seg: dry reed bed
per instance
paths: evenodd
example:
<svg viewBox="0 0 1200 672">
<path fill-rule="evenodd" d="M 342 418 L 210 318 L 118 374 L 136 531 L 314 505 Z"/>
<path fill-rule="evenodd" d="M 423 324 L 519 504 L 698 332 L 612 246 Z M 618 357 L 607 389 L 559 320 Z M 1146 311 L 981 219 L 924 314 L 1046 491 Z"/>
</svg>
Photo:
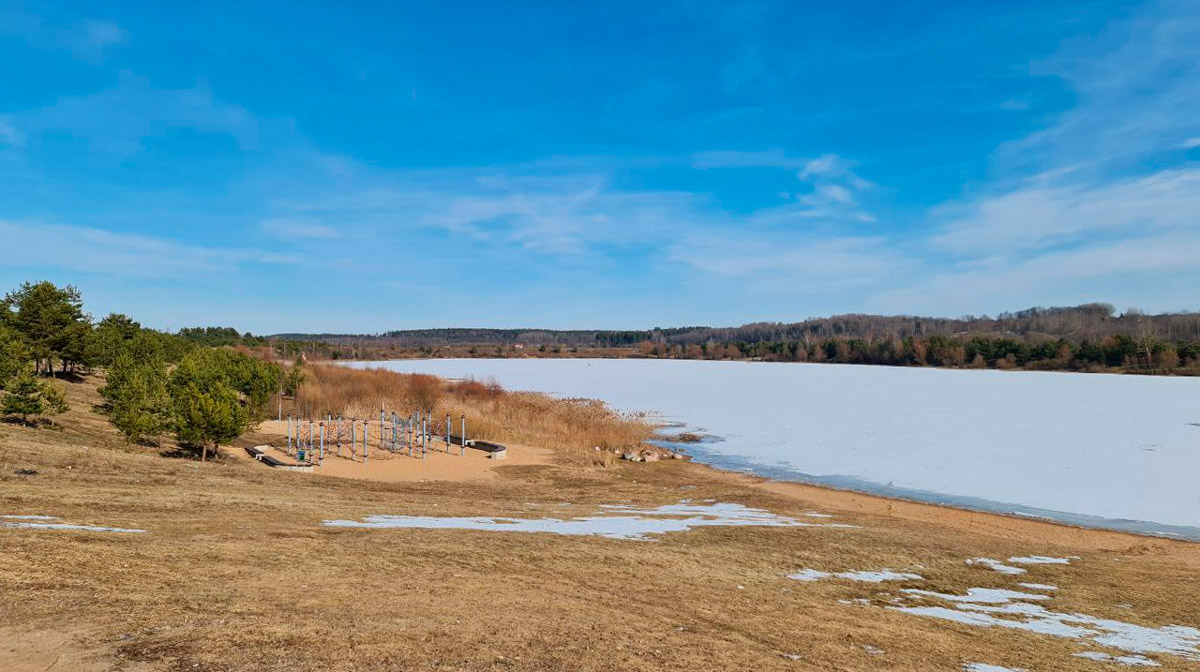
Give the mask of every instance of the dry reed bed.
<svg viewBox="0 0 1200 672">
<path fill-rule="evenodd" d="M 311 417 L 331 414 L 362 418 L 377 417 L 380 408 L 404 414 L 414 411 L 432 412 L 435 422 L 442 422 L 449 413 L 457 428 L 460 416 L 466 415 L 470 438 L 550 447 L 584 463 L 610 465 L 621 451 L 639 446 L 654 433 L 654 425 L 641 414 L 620 414 L 595 399 L 559 399 L 543 393 L 507 391 L 495 382 L 466 381 L 454 382 L 423 374 L 405 374 L 378 369 L 355 369 L 333 365 L 309 366 L 295 403 L 297 414 Z"/>
</svg>

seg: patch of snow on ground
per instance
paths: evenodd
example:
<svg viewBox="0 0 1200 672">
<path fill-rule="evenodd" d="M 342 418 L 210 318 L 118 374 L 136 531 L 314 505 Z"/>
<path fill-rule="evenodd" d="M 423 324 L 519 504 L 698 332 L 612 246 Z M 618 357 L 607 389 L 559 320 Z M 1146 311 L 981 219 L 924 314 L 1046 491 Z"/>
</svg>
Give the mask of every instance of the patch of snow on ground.
<svg viewBox="0 0 1200 672">
<path fill-rule="evenodd" d="M 964 664 L 962 669 L 966 672 L 1027 672 L 1026 668 L 1010 668 L 1002 666 L 983 663 L 974 662 Z"/>
<path fill-rule="evenodd" d="M 906 589 L 902 592 L 921 597 L 931 597 L 947 601 L 976 604 L 1007 604 L 1015 600 L 1049 600 L 1050 596 L 1003 589 L 981 588 L 969 588 L 966 595 L 957 595 L 917 589 Z"/>
<path fill-rule="evenodd" d="M 787 576 L 789 578 L 801 581 L 811 582 L 829 578 L 838 578 L 860 582 L 877 583 L 885 581 L 912 580 L 924 580 L 922 576 L 916 574 L 899 572 L 888 569 L 873 571 L 850 571 L 833 573 L 810 569 L 804 569 Z"/>
<path fill-rule="evenodd" d="M 322 524 L 329 527 L 381 529 L 395 528 L 458 529 L 530 533 L 543 532 L 566 535 L 601 536 L 614 539 L 647 540 L 652 535 L 686 531 L 696 527 L 728 526 L 802 527 L 853 528 L 857 526 L 835 523 L 808 523 L 734 503 L 691 504 L 682 503 L 650 509 L 640 509 L 624 505 L 604 505 L 605 515 L 565 519 L 550 518 L 530 519 L 494 517 L 452 517 L 381 515 L 366 516 L 362 521 L 328 520 Z"/>
<path fill-rule="evenodd" d="M 1027 573 L 1026 569 L 1010 566 L 991 558 L 981 558 L 966 559 L 966 565 L 981 565 L 997 572 L 1004 574 L 1015 575 Z"/>
<path fill-rule="evenodd" d="M 1022 557 L 1012 557 L 1008 558 L 1008 562 L 1019 564 L 1061 564 L 1065 565 L 1070 564 L 1070 559 L 1078 559 L 1078 557 L 1066 558 L 1060 558 L 1044 556 L 1026 556 Z"/>
<path fill-rule="evenodd" d="M 1088 641 L 1133 654 L 1169 654 L 1200 663 L 1200 630 L 1178 625 L 1153 628 L 1076 613 L 1053 612 L 1038 604 L 1030 604 L 1027 600 L 1047 600 L 1050 596 L 1022 594 L 1012 590 L 972 588 L 964 596 L 909 589 L 903 592 L 921 598 L 932 598 L 954 603 L 954 608 L 938 606 L 915 606 L 887 607 L 898 611 L 983 627 L 1001 627 Z"/>
<path fill-rule="evenodd" d="M 23 529 L 38 529 L 120 533 L 144 533 L 146 530 L 98 526 L 81 525 L 68 523 L 34 522 L 29 521 L 38 521 L 59 520 L 53 516 L 1 516 L 7 520 L 0 521 L 0 527 Z"/>
<path fill-rule="evenodd" d="M 54 520 L 58 520 L 58 517 L 45 515 L 23 515 L 7 514 L 5 515 L 0 515 L 0 519 L 19 520 L 41 520 L 45 521 Z"/>
<path fill-rule="evenodd" d="M 1154 667 L 1159 667 L 1160 664 L 1143 656 L 1134 655 L 1126 656 L 1114 656 L 1107 653 L 1096 651 L 1089 651 L 1072 654 L 1073 656 L 1101 662 L 1111 662 L 1131 666 Z"/>
<path fill-rule="evenodd" d="M 1035 590 L 1053 591 L 1057 590 L 1057 586 L 1047 584 L 1033 583 L 1018 583 L 1018 585 L 1027 588 Z"/>
</svg>

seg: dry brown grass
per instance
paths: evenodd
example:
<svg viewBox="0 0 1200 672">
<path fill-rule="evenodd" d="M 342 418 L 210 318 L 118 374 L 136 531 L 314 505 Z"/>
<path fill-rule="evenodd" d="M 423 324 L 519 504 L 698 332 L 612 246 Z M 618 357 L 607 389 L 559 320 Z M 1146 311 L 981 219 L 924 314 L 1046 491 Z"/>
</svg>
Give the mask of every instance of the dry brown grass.
<svg viewBox="0 0 1200 672">
<path fill-rule="evenodd" d="M 1107 667 L 1070 655 L 1087 647 L 1075 641 L 1007 630 L 974 628 L 889 611 L 887 598 L 906 586 L 958 592 L 972 586 L 1011 587 L 1013 579 L 962 564 L 965 557 L 1039 554 L 1083 556 L 1070 566 L 1041 566 L 1020 579 L 1059 585 L 1052 607 L 1151 626 L 1200 624 L 1200 586 L 1194 545 L 1083 531 L 1049 537 L 993 532 L 994 515 L 962 513 L 956 526 L 940 525 L 935 515 L 917 522 L 882 505 L 873 514 L 764 490 L 752 479 L 678 461 L 618 465 L 610 470 L 568 465 L 501 467 L 503 478 L 490 483 L 373 483 L 280 472 L 247 462 L 208 463 L 159 457 L 156 451 L 128 445 L 87 407 L 97 382 L 70 385 L 73 407 L 55 431 L 0 425 L 0 444 L 9 448 L 12 467 L 38 471 L 0 484 L 0 513 L 47 514 L 78 522 L 145 528 L 143 536 L 0 529 L 0 647 L 14 651 L 4 672 L 43 671 L 53 660 L 23 655 L 34 646 L 28 632 L 79 633 L 79 638 L 53 645 L 78 647 L 103 670 L 240 671 L 551 671 L 870 670 L 959 672 L 967 661 L 1044 671 L 1097 672 Z M 817 508 L 861 529 L 706 528 L 666 536 L 655 542 L 453 530 L 362 530 L 322 528 L 321 520 L 378 514 L 526 516 L 591 514 L 602 504 L 662 505 L 686 498 L 740 502 L 794 517 Z M 805 567 L 828 571 L 889 568 L 928 576 L 924 584 L 796 583 L 784 575 Z M 1175 656 L 1157 656 L 1164 672 L 1196 668 Z M 1050 527 L 1041 522 L 1007 521 L 1034 533 Z"/>
<path fill-rule="evenodd" d="M 457 432 L 461 416 L 466 415 L 469 437 L 553 448 L 583 463 L 610 466 L 616 461 L 616 453 L 639 445 L 653 434 L 654 426 L 642 416 L 618 414 L 598 400 L 558 399 L 542 393 L 506 391 L 496 382 L 465 381 L 453 382 L 422 374 L 404 374 L 378 369 L 364 370 L 332 365 L 314 365 L 306 368 L 306 378 L 297 396 L 296 412 L 312 418 L 341 413 L 347 417 L 371 418 L 376 416 L 381 408 L 404 415 L 415 410 L 432 411 L 435 422 L 440 423 L 449 415 Z"/>
</svg>

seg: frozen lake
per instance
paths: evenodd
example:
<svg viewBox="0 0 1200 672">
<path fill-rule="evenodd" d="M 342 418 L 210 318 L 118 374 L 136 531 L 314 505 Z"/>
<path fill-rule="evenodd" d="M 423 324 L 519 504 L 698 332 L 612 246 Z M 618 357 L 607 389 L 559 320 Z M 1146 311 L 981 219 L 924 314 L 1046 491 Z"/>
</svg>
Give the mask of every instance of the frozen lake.
<svg viewBox="0 0 1200 672">
<path fill-rule="evenodd" d="M 442 359 L 360 363 L 355 365 L 460 378 L 495 379 L 507 388 L 602 399 L 617 409 L 650 411 L 715 439 L 686 447 L 697 459 L 717 466 L 750 471 L 767 476 L 966 507 L 1051 518 L 1071 523 L 1200 539 L 1200 379 L 1085 374 L 670 360 L 501 359 Z"/>
</svg>

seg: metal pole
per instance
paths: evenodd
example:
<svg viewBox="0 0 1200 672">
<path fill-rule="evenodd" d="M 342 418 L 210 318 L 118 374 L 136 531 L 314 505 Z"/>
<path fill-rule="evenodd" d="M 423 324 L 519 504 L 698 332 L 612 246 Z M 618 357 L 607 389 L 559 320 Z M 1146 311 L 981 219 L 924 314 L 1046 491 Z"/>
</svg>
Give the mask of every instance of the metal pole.
<svg viewBox="0 0 1200 672">
<path fill-rule="evenodd" d="M 367 464 L 369 453 L 369 421 L 364 420 L 363 435 L 363 461 L 364 465 Z"/>
<path fill-rule="evenodd" d="M 465 413 L 461 417 L 461 436 L 460 455 L 464 455 L 467 440 L 466 427 L 466 422 Z"/>
<path fill-rule="evenodd" d="M 342 444 L 341 424 L 342 418 L 340 412 L 337 418 L 336 431 L 337 455 L 339 458 Z"/>
<path fill-rule="evenodd" d="M 291 455 L 292 445 L 292 416 L 293 415 L 289 414 L 287 420 L 287 453 Z"/>
<path fill-rule="evenodd" d="M 451 416 L 447 412 L 445 420 L 445 437 L 446 452 L 450 453 L 451 437 L 450 439 L 451 431 Z"/>
<path fill-rule="evenodd" d="M 351 440 L 350 451 L 352 461 L 357 450 L 356 439 L 356 419 L 351 419 L 350 424 L 350 438 Z"/>
<path fill-rule="evenodd" d="M 325 446 L 325 421 L 320 424 L 320 449 L 319 456 L 318 465 L 323 465 L 324 452 Z"/>
<path fill-rule="evenodd" d="M 313 420 L 309 419 L 308 430 L 306 452 L 306 458 L 309 463 L 312 463 L 313 433 Z"/>
</svg>

